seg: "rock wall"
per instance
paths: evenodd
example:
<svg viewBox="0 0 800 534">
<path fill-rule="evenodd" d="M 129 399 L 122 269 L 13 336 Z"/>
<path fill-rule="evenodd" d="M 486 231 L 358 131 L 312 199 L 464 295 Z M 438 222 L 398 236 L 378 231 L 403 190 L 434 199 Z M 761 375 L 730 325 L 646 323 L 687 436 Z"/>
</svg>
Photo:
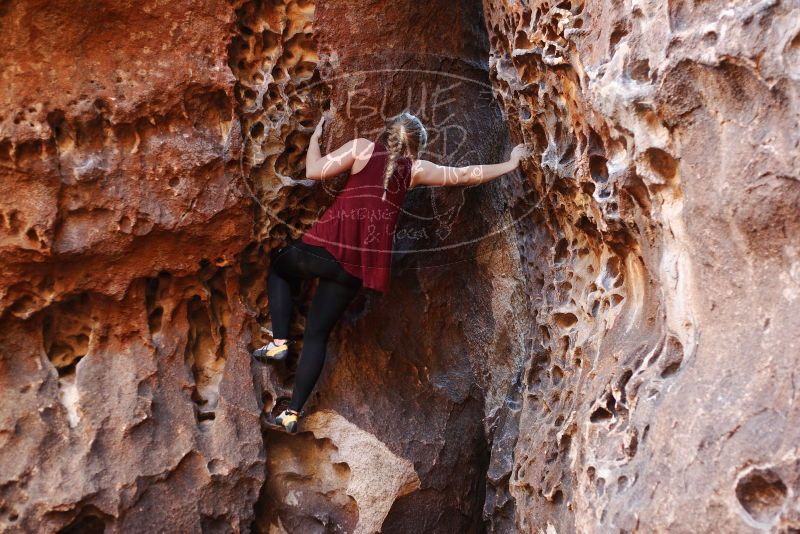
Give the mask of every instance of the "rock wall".
<svg viewBox="0 0 800 534">
<path fill-rule="evenodd" d="M 525 168 L 537 191 L 536 231 L 526 236 L 520 254 L 541 291 L 531 294 L 538 332 L 522 384 L 492 449 L 486 508 L 492 531 L 583 532 L 712 532 L 795 531 L 800 525 L 797 496 L 798 462 L 794 371 L 798 361 L 798 231 L 800 227 L 798 56 L 800 8 L 794 2 L 584 2 L 576 0 L 516 2 L 484 1 L 492 47 L 491 78 L 513 129 L 535 148 L 536 158 Z"/>
<path fill-rule="evenodd" d="M 791 2 L 548 2 L 401 2 L 293 0 L 119 4 L 27 1 L 0 2 L 0 385 L 0 532 L 423 532 L 792 531 L 800 527 L 795 391 L 800 273 L 798 155 L 799 6 Z M 478 187 L 413 190 L 406 201 L 391 291 L 382 297 L 365 290 L 330 339 L 328 363 L 299 436 L 260 432 L 259 413 L 278 409 L 290 392 L 297 356 L 276 367 L 252 363 L 248 352 L 264 341 L 269 320 L 265 282 L 270 250 L 301 234 L 342 185 L 301 180 L 307 139 L 322 111 L 330 118 L 323 145 L 328 150 L 354 135 L 374 137 L 384 118 L 408 106 L 424 118 L 433 135 L 427 158 L 451 164 L 499 161 L 521 139 L 534 150 L 522 171 Z M 313 285 L 298 294 L 294 332 L 301 333 Z"/>
<path fill-rule="evenodd" d="M 515 308 L 524 309 L 521 300 L 523 279 L 513 234 L 489 235 L 504 224 L 503 205 L 510 196 L 497 183 L 464 190 L 412 190 L 406 202 L 396 246 L 406 252 L 397 261 L 391 290 L 380 298 L 368 291 L 352 307 L 330 344 L 328 366 L 307 409 L 314 414 L 305 423 L 310 432 L 299 440 L 278 434 L 266 434 L 267 478 L 256 522 L 262 531 L 319 532 L 339 529 L 357 532 L 481 532 L 484 480 L 488 451 L 484 414 L 500 405 L 523 355 L 520 341 L 529 322 L 514 320 Z M 320 53 L 318 69 L 328 91 L 332 121 L 324 136 L 329 148 L 355 136 L 374 137 L 387 117 L 407 106 L 428 122 L 432 133 L 428 156 L 446 161 L 498 161 L 507 154 L 507 135 L 488 80 L 488 41 L 480 4 L 472 1 L 455 7 L 449 2 L 396 1 L 390 11 L 376 8 L 376 3 L 356 0 L 316 5 L 315 33 Z M 290 394 L 286 386 L 271 390 L 268 405 Z M 284 212 L 281 219 L 293 221 L 294 214 Z M 481 103 L 466 110 L 463 102 Z"/>
<path fill-rule="evenodd" d="M 276 409 L 291 390 L 296 359 L 271 368 L 250 362 L 249 350 L 263 342 L 269 322 L 265 282 L 270 250 L 301 233 L 331 199 L 341 181 L 319 185 L 300 179 L 307 139 L 323 109 L 334 118 L 324 140 L 329 150 L 350 135 L 374 136 L 384 118 L 408 106 L 432 121 L 431 157 L 453 162 L 499 160 L 508 147 L 501 113 L 488 88 L 488 42 L 481 6 L 475 1 L 453 10 L 447 3 L 403 4 L 389 17 L 366 1 L 317 6 L 311 1 L 139 4 L 3 3 L 2 107 L 0 113 L 0 156 L 3 176 L 0 227 L 0 373 L 4 394 L 0 419 L 0 530 L 12 532 L 150 532 L 331 531 L 480 530 L 488 446 L 483 414 L 498 407 L 523 356 L 519 340 L 530 321 L 517 321 L 522 275 L 513 240 L 506 234 L 483 240 L 502 221 L 507 195 L 497 183 L 464 190 L 416 191 L 410 197 L 396 276 L 391 293 L 380 298 L 366 291 L 330 342 L 330 366 L 309 409 L 306 432 L 294 438 L 260 433 L 258 413 Z M 311 286 L 298 296 L 297 333 L 301 332 Z M 471 281 L 466 292 L 454 273 Z M 463 101 L 480 103 L 466 111 Z"/>
<path fill-rule="evenodd" d="M 51 532 L 154 531 L 165 525 L 181 532 L 246 529 L 252 519 L 252 504 L 263 482 L 265 461 L 247 350 L 247 310 L 241 301 L 242 279 L 231 264 L 252 238 L 252 207 L 240 167 L 242 144 L 233 91 L 234 79 L 225 61 L 234 17 L 231 7 L 213 2 L 121 5 L 115 2 L 4 2 L 0 8 L 2 35 L 0 107 L 0 311 L 0 379 L 3 393 L 0 433 L 0 530 L 12 532 Z"/>
</svg>

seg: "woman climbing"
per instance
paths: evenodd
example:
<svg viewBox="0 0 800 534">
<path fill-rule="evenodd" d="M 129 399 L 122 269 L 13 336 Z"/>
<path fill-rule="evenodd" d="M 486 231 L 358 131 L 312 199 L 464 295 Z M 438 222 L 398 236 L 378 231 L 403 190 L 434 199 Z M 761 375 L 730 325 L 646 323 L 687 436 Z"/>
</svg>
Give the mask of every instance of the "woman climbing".
<svg viewBox="0 0 800 534">
<path fill-rule="evenodd" d="M 362 285 L 384 293 L 388 287 L 395 225 L 407 190 L 420 185 L 441 186 L 474 185 L 494 179 L 516 169 L 525 152 L 522 144 L 514 148 L 508 161 L 497 164 L 448 167 L 415 158 L 427 143 L 428 135 L 421 121 L 411 113 L 405 112 L 389 120 L 376 143 L 364 138 L 352 139 L 323 158 L 318 144 L 325 118 L 320 121 L 311 137 L 306 159 L 306 177 L 320 181 L 350 171 L 345 187 L 316 223 L 300 238 L 273 252 L 268 278 L 269 309 L 272 319 L 272 341 L 252 353 L 260 361 L 279 361 L 285 359 L 289 351 L 289 330 L 292 307 L 292 291 L 300 280 L 316 277 L 320 279 L 308 313 L 301 356 L 297 368 L 292 398 L 288 407 L 274 421 L 292 434 L 296 432 L 301 411 L 322 370 L 329 334 Z"/>
</svg>

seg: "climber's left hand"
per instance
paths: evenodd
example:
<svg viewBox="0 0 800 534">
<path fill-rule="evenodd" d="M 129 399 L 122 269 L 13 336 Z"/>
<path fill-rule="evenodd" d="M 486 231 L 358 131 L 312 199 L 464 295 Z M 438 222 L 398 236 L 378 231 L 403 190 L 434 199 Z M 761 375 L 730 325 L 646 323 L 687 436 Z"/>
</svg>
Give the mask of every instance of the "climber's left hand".
<svg viewBox="0 0 800 534">
<path fill-rule="evenodd" d="M 316 128 L 312 136 L 317 138 L 321 137 L 325 120 L 325 119 L 324 115 L 320 120 L 316 127 Z"/>
</svg>

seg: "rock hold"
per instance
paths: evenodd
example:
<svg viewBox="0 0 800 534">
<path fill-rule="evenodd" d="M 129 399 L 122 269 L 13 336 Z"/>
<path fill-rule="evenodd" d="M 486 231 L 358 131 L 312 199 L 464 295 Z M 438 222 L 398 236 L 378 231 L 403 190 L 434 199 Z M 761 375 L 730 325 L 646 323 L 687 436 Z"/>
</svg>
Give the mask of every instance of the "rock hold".
<svg viewBox="0 0 800 534">
<path fill-rule="evenodd" d="M 11 532 L 424 532 L 793 531 L 800 528 L 795 395 L 800 284 L 800 180 L 797 169 L 800 32 L 796 5 L 772 1 L 742 3 L 566 1 L 394 2 L 389 10 L 361 1 L 257 0 L 223 4 L 1 4 L 0 128 L 0 530 Z M 271 252 L 304 232 L 334 196 L 342 180 L 318 183 L 302 179 L 308 137 L 323 112 L 330 116 L 322 144 L 327 151 L 355 135 L 374 138 L 386 117 L 407 107 L 423 118 L 433 135 L 425 157 L 453 165 L 501 161 L 510 146 L 523 140 L 533 153 L 520 172 L 474 188 L 416 188 L 408 198 L 390 293 L 360 295 L 330 339 L 327 367 L 296 436 L 259 432 L 259 412 L 278 409 L 290 394 L 298 355 L 269 367 L 252 361 L 249 352 L 269 340 L 266 278 Z M 300 288 L 291 334 L 301 336 L 313 283 Z"/>
</svg>

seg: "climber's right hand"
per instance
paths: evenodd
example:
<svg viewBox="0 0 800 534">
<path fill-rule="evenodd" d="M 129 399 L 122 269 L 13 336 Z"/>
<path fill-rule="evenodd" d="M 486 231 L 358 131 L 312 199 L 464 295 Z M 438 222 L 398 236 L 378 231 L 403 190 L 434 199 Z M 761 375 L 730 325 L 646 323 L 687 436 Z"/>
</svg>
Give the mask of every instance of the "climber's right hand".
<svg viewBox="0 0 800 534">
<path fill-rule="evenodd" d="M 514 162 L 518 165 L 521 160 L 529 155 L 528 150 L 524 144 L 518 144 L 512 149 L 510 157 L 510 161 Z"/>
</svg>

